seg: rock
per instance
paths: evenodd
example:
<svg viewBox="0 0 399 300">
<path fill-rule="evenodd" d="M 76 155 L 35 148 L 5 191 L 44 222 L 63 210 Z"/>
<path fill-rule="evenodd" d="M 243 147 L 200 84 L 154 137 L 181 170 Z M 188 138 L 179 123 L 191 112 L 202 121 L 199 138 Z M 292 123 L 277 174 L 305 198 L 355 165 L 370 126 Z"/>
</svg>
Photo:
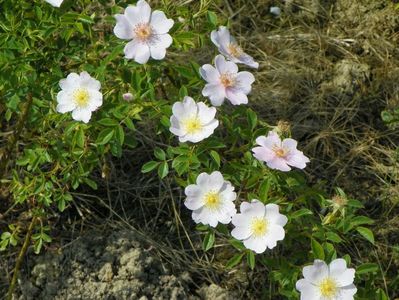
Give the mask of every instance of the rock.
<svg viewBox="0 0 399 300">
<path fill-rule="evenodd" d="M 215 284 L 211 284 L 210 286 L 204 286 L 200 289 L 199 294 L 201 297 L 201 299 L 208 300 L 232 300 L 237 299 L 231 294 L 227 291 L 221 287 Z"/>
<path fill-rule="evenodd" d="M 113 273 L 112 264 L 110 263 L 105 263 L 103 267 L 100 270 L 98 276 L 99 280 L 100 280 L 103 282 L 107 282 L 111 281 L 114 275 Z"/>
<path fill-rule="evenodd" d="M 329 81 L 324 82 L 322 85 L 322 90 L 329 90 L 351 95 L 351 94 L 355 93 L 362 83 L 363 83 L 369 78 L 370 74 L 370 68 L 367 64 L 363 64 L 349 59 L 343 59 L 337 63 L 334 67 L 334 74 L 333 78 Z"/>
</svg>

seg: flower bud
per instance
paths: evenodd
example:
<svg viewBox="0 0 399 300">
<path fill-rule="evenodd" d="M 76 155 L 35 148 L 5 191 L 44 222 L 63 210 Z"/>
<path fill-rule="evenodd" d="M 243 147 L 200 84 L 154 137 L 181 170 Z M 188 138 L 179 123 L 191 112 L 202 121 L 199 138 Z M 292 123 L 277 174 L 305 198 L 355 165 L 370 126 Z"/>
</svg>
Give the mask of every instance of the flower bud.
<svg viewBox="0 0 399 300">
<path fill-rule="evenodd" d="M 124 100 L 129 102 L 129 101 L 133 100 L 133 96 L 132 93 L 124 93 L 122 97 L 123 97 Z"/>
<path fill-rule="evenodd" d="M 274 7 L 270 7 L 270 13 L 274 15 L 275 16 L 280 16 L 281 13 L 281 9 L 279 7 L 273 6 Z"/>
<path fill-rule="evenodd" d="M 277 126 L 274 127 L 273 131 L 277 133 L 278 135 L 282 136 L 286 136 L 286 137 L 290 136 L 290 133 L 291 127 L 290 123 L 286 121 L 280 120 L 279 122 L 278 120 Z"/>
</svg>

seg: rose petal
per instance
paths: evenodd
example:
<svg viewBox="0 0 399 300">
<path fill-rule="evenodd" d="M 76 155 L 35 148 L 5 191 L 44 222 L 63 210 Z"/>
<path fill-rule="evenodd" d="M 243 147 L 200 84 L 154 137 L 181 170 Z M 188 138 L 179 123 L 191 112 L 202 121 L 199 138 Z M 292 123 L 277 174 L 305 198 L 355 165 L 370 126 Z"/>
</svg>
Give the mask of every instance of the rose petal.
<svg viewBox="0 0 399 300">
<path fill-rule="evenodd" d="M 152 13 L 151 18 L 150 24 L 154 29 L 157 34 L 163 34 L 168 33 L 171 28 L 172 28 L 174 24 L 173 20 L 166 17 L 164 12 L 160 11 L 157 10 Z"/>
</svg>

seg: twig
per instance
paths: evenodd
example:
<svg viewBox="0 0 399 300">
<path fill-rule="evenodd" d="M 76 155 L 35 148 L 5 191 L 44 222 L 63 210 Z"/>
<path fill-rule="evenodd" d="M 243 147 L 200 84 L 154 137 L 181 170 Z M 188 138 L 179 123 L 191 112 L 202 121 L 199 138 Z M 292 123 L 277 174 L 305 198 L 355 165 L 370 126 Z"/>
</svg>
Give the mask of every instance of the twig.
<svg viewBox="0 0 399 300">
<path fill-rule="evenodd" d="M 282 40 L 287 41 L 306 40 L 312 40 L 317 38 L 319 37 L 314 34 L 293 34 L 285 35 L 275 34 L 277 35 L 273 35 L 265 37 L 266 39 L 271 40 Z M 343 45 L 349 47 L 358 42 L 354 39 L 348 38 L 335 38 L 323 36 L 322 37 L 337 44 Z"/>
<path fill-rule="evenodd" d="M 25 237 L 24 243 L 18 256 L 13 273 L 13 276 L 9 287 L 7 296 L 6 300 L 10 300 L 12 299 L 13 291 L 14 291 L 22 261 L 25 255 L 29 245 L 31 238 L 33 229 L 36 223 L 37 219 L 37 217 L 33 217 Z"/>
</svg>

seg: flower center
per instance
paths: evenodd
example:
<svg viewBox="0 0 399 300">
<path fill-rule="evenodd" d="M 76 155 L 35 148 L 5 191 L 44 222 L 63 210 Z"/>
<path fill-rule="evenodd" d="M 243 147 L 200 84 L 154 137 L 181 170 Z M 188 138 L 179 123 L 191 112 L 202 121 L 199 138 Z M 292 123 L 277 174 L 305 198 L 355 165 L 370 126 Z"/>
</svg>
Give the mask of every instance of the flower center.
<svg viewBox="0 0 399 300">
<path fill-rule="evenodd" d="M 277 145 L 274 145 L 272 149 L 276 155 L 277 156 L 281 158 L 286 157 L 289 153 L 290 151 L 287 149 L 281 147 Z"/>
<path fill-rule="evenodd" d="M 268 230 L 268 223 L 266 219 L 262 218 L 256 218 L 252 221 L 251 225 L 251 229 L 252 233 L 255 237 L 259 237 L 262 236 L 266 234 Z"/>
<path fill-rule="evenodd" d="M 193 117 L 193 118 L 188 119 L 184 122 L 184 126 L 187 132 L 187 133 L 191 134 L 195 134 L 196 133 L 202 129 L 202 125 L 200 121 L 197 117 Z"/>
<path fill-rule="evenodd" d="M 339 207 L 343 207 L 347 205 L 348 200 L 343 197 L 339 195 L 334 195 L 336 196 L 333 196 L 332 200 L 335 205 L 335 206 Z"/>
<path fill-rule="evenodd" d="M 220 81 L 222 85 L 226 88 L 234 86 L 236 82 L 236 79 L 234 75 L 228 72 L 223 74 L 220 77 Z"/>
<path fill-rule="evenodd" d="M 75 102 L 78 107 L 86 107 L 88 104 L 90 98 L 87 89 L 86 89 L 82 88 L 84 89 L 79 89 L 75 90 L 73 94 L 73 98 Z"/>
<path fill-rule="evenodd" d="M 208 208 L 213 210 L 218 208 L 219 207 L 221 203 L 221 199 L 220 198 L 219 193 L 212 191 L 205 194 L 205 197 L 204 202 L 205 202 L 204 206 Z"/>
<path fill-rule="evenodd" d="M 230 43 L 227 48 L 228 48 L 229 53 L 234 57 L 236 57 L 236 58 L 242 55 L 243 53 L 243 49 L 242 51 L 241 47 L 236 44 L 232 43 Z"/>
<path fill-rule="evenodd" d="M 136 25 L 134 29 L 134 33 L 136 37 L 137 38 L 141 41 L 144 42 L 148 40 L 152 36 L 153 30 L 149 23 L 140 23 Z"/>
<path fill-rule="evenodd" d="M 335 297 L 338 291 L 338 287 L 335 281 L 336 280 L 334 280 L 330 278 L 326 278 L 320 283 L 319 287 L 321 295 L 325 297 L 330 298 Z"/>
</svg>

